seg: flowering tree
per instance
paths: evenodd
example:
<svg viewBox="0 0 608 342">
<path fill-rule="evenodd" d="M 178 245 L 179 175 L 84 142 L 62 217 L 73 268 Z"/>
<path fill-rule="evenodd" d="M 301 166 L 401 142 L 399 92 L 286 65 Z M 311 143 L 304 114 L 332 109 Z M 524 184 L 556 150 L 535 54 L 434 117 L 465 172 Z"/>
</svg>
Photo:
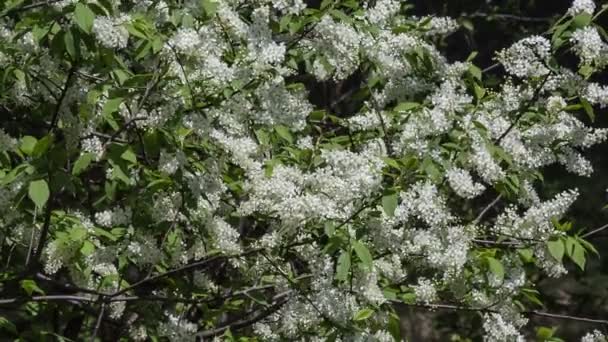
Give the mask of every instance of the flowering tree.
<svg viewBox="0 0 608 342">
<path fill-rule="evenodd" d="M 394 341 L 402 338 L 397 309 L 404 306 L 461 312 L 473 321 L 481 319 L 479 333 L 488 341 L 524 341 L 523 329 L 532 315 L 607 325 L 606 319 L 557 315 L 540 309 L 542 295 L 534 288 L 538 277 L 560 277 L 571 262 L 584 269 L 587 255 L 596 251 L 586 239 L 597 232 L 580 233 L 562 218 L 579 193 L 569 188 L 551 198 L 540 198 L 534 188 L 543 185 L 543 167 L 558 163 L 574 174 L 589 176 L 593 168 L 581 152 L 605 139 L 608 131 L 583 124 L 608 103 L 608 87 L 595 82 L 593 77 L 608 65 L 607 34 L 594 22 L 608 7 L 597 8 L 592 0 L 577 0 L 545 35 L 525 38 L 495 56 L 507 74 L 499 86 L 484 85 L 484 72 L 471 61 L 449 63 L 434 44 L 459 27 L 451 18 L 408 16 L 408 5 L 396 0 L 327 0 L 317 3 L 294 0 L 221 0 L 179 1 L 51 0 L 38 2 L 10 0 L 0 6 L 0 112 L 0 230 L 2 265 L 0 295 L 0 327 L 5 335 L 23 339 L 184 340 L 222 338 L 241 341 L 292 340 Z M 538 328 L 541 340 L 559 341 L 550 328 Z M 584 337 L 583 341 L 607 341 L 598 329 Z"/>
</svg>

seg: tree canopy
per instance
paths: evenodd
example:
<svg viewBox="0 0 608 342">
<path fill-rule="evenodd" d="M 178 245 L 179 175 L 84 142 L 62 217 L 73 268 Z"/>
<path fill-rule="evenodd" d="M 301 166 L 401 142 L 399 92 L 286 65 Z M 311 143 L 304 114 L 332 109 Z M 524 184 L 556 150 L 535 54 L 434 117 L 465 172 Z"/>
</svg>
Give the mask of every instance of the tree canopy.
<svg viewBox="0 0 608 342">
<path fill-rule="evenodd" d="M 549 196 L 538 189 L 548 180 L 547 166 L 558 166 L 571 174 L 589 177 L 594 168 L 584 153 L 605 141 L 608 130 L 594 125 L 595 114 L 608 106 L 608 89 L 600 76 L 608 65 L 608 35 L 598 22 L 608 8 L 589 0 L 575 0 L 561 18 L 540 21 L 547 31 L 514 41 L 492 54 L 496 65 L 476 66 L 476 51 L 457 61 L 442 50 L 451 34 L 470 23 L 448 17 L 415 15 L 411 4 L 396 0 L 191 0 L 59 0 L 37 1 L 10 0 L 0 3 L 0 258 L 0 332 L 16 340 L 115 340 L 354 341 L 396 341 L 409 336 L 401 323 L 405 308 L 460 313 L 459 324 L 447 324 L 453 341 L 526 341 L 532 330 L 541 341 L 561 341 L 554 328 L 530 325 L 531 316 L 590 324 L 584 342 L 605 342 L 606 318 L 559 314 L 544 308 L 538 280 L 563 277 L 573 266 L 584 270 L 589 257 L 599 253 L 589 239 L 606 228 L 582 231 L 568 220 L 568 211 L 582 190 L 566 187 Z"/>
</svg>

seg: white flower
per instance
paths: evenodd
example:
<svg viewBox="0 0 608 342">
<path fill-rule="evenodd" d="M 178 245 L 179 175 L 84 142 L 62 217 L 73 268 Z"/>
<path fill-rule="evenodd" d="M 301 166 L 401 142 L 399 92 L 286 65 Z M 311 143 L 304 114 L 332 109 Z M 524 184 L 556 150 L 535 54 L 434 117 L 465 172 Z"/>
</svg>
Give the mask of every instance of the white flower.
<svg viewBox="0 0 608 342">
<path fill-rule="evenodd" d="M 417 285 L 412 286 L 414 290 L 416 297 L 416 301 L 422 303 L 429 304 L 436 300 L 437 294 L 435 287 L 431 281 L 425 278 L 419 278 Z"/>
<path fill-rule="evenodd" d="M 580 341 L 583 342 L 608 342 L 608 338 L 601 332 L 597 330 L 592 331 L 594 332 L 590 332 L 583 336 Z"/>
<path fill-rule="evenodd" d="M 448 182 L 457 195 L 464 198 L 473 198 L 479 195 L 485 190 L 485 186 L 479 183 L 475 183 L 472 178 L 469 172 L 463 169 L 457 168 L 452 168 L 446 172 Z"/>
<path fill-rule="evenodd" d="M 127 17 L 116 18 L 101 16 L 95 18 L 93 25 L 93 33 L 98 41 L 107 48 L 125 48 L 128 42 L 129 34 L 126 28 L 122 24 L 130 19 Z"/>
<path fill-rule="evenodd" d="M 574 46 L 574 50 L 584 64 L 594 64 L 602 66 L 608 63 L 606 55 L 608 52 L 608 45 L 604 43 L 596 27 L 588 26 L 576 30 L 572 35 L 570 39 Z"/>
<path fill-rule="evenodd" d="M 491 313 L 489 314 L 484 314 L 484 321 L 483 326 L 485 333 L 484 337 L 484 341 L 489 342 L 501 342 L 508 341 L 521 342 L 525 342 L 524 338 L 519 332 L 517 328 L 512 324 L 506 321 L 500 314 L 496 313 Z"/>
<path fill-rule="evenodd" d="M 82 151 L 85 152 L 92 153 L 95 159 L 95 160 L 99 161 L 103 156 L 104 152 L 104 146 L 100 139 L 96 136 L 93 136 L 93 137 L 82 140 Z"/>
<path fill-rule="evenodd" d="M 532 36 L 524 39 L 517 42 L 507 49 L 499 52 L 497 58 L 509 73 L 522 78 L 543 76 L 549 73 L 549 69 L 544 65 L 550 54 L 551 49 L 551 45 L 550 41 L 543 37 L 539 36 Z"/>
<path fill-rule="evenodd" d="M 574 0 L 571 6 L 568 10 L 568 14 L 572 15 L 573 16 L 583 13 L 590 14 L 588 15 L 593 15 L 595 11 L 596 6 L 594 0 Z"/>
</svg>

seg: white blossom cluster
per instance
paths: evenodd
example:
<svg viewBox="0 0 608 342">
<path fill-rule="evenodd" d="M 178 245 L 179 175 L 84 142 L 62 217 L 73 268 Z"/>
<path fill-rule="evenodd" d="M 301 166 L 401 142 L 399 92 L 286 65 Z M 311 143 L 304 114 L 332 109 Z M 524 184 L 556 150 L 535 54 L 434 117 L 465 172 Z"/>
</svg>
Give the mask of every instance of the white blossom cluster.
<svg viewBox="0 0 608 342">
<path fill-rule="evenodd" d="M 16 53 L 0 52 L 0 65 L 25 69 L 23 59 L 36 62 L 10 80 L 10 92 L 0 97 L 2 107 L 37 110 L 51 139 L 0 127 L 0 224 L 12 228 L 1 232 L 22 255 L 39 255 L 45 274 L 92 291 L 119 292 L 108 306 L 106 316 L 116 324 L 128 319 L 130 339 L 194 340 L 195 334 L 219 338 L 233 322 L 253 317 L 250 329 L 230 328 L 233 335 L 250 335 L 269 341 L 298 340 L 391 341 L 393 332 L 386 331 L 395 302 L 427 307 L 447 301 L 477 309 L 496 306 L 482 316 L 485 341 L 524 341 L 522 309 L 513 304 L 525 289 L 533 286 L 529 268 L 555 278 L 567 273 L 563 262 L 554 259 L 544 243 L 569 234 L 555 228 L 555 220 L 563 217 L 579 195 L 577 190 L 564 191 L 547 200 L 537 189 L 539 176 L 547 165 L 560 165 L 573 175 L 590 176 L 594 169 L 583 153 L 606 139 L 608 130 L 588 126 L 576 110 L 581 99 L 598 108 L 608 107 L 608 87 L 585 78 L 585 70 L 598 71 L 608 64 L 606 44 L 593 24 L 570 30 L 565 47 L 581 58 L 580 70 L 572 70 L 551 60 L 555 48 L 545 36 L 529 36 L 496 54 L 506 73 L 504 84 L 487 87 L 471 62 L 448 62 L 432 42 L 459 29 L 456 20 L 442 17 L 409 17 L 401 1 L 385 0 L 330 5 L 331 9 L 308 8 L 304 0 L 144 1 L 134 4 L 115 1 L 77 3 L 94 9 L 91 33 L 75 22 L 71 28 L 91 38 L 81 45 L 82 59 L 75 66 L 52 51 L 19 25 L 1 24 L 0 40 Z M 568 14 L 595 13 L 594 1 L 574 0 Z M 66 86 L 57 95 L 29 74 Z M 144 296 L 151 301 L 142 307 L 120 299 Z M 524 245 L 532 260 L 525 268 L 517 249 Z M 74 1 L 55 2 L 54 10 L 70 11 Z M 322 91 L 344 97 L 319 104 Z M 606 340 L 598 331 L 583 337 L 585 342 Z M 344 80 L 361 83 L 353 90 L 341 88 Z M 36 188 L 34 181 L 50 180 L 50 189 Z M 38 166 L 52 167 L 66 159 L 58 170 L 40 171 Z M 500 195 L 486 211 L 480 203 Z M 353 110 L 336 110 L 342 100 Z"/>
</svg>

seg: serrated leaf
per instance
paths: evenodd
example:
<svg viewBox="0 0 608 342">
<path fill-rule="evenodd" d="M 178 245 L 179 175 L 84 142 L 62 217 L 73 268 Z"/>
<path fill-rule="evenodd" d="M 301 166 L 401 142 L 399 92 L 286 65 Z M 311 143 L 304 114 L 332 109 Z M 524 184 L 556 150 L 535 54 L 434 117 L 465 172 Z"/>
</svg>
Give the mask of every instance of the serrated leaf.
<svg viewBox="0 0 608 342">
<path fill-rule="evenodd" d="M 560 238 L 556 240 L 551 240 L 546 243 L 548 249 L 550 253 L 558 262 L 562 262 L 563 256 L 565 252 L 565 247 L 563 242 Z"/>
<path fill-rule="evenodd" d="M 336 279 L 340 281 L 345 281 L 348 279 L 348 275 L 351 267 L 351 255 L 350 251 L 343 251 L 341 255 L 339 256 L 337 264 L 336 273 Z"/>
<path fill-rule="evenodd" d="M 353 321 L 360 321 L 365 320 L 369 318 L 374 314 L 374 310 L 369 308 L 365 308 L 360 310 L 354 315 Z"/>
<path fill-rule="evenodd" d="M 393 194 L 389 194 L 382 197 L 382 206 L 384 210 L 385 213 L 389 216 L 394 216 L 394 213 L 398 205 L 398 194 L 396 193 L 391 193 Z"/>
<path fill-rule="evenodd" d="M 49 198 L 50 194 L 48 185 L 46 181 L 41 179 L 41 180 L 32 181 L 29 186 L 28 193 L 29 198 L 33 201 L 37 208 L 42 209 L 47 202 Z"/>
<path fill-rule="evenodd" d="M 79 27 L 86 33 L 91 33 L 95 17 L 95 15 L 88 6 L 82 3 L 77 3 L 75 7 L 74 14 L 74 20 Z"/>
<path fill-rule="evenodd" d="M 372 270 L 373 266 L 373 259 L 371 254 L 368 248 L 362 242 L 358 241 L 354 241 L 353 243 L 353 247 L 355 251 L 356 254 L 363 264 L 364 266 L 370 270 Z"/>
<path fill-rule="evenodd" d="M 73 168 L 72 169 L 72 175 L 76 176 L 83 172 L 83 171 L 87 169 L 91 162 L 94 158 L 94 155 L 91 153 L 85 153 L 79 156 L 79 157 L 74 164 Z"/>
<path fill-rule="evenodd" d="M 488 257 L 486 258 L 488 265 L 489 269 L 498 279 L 502 281 L 504 278 L 504 268 L 501 262 L 498 260 L 492 257 Z"/>
</svg>

